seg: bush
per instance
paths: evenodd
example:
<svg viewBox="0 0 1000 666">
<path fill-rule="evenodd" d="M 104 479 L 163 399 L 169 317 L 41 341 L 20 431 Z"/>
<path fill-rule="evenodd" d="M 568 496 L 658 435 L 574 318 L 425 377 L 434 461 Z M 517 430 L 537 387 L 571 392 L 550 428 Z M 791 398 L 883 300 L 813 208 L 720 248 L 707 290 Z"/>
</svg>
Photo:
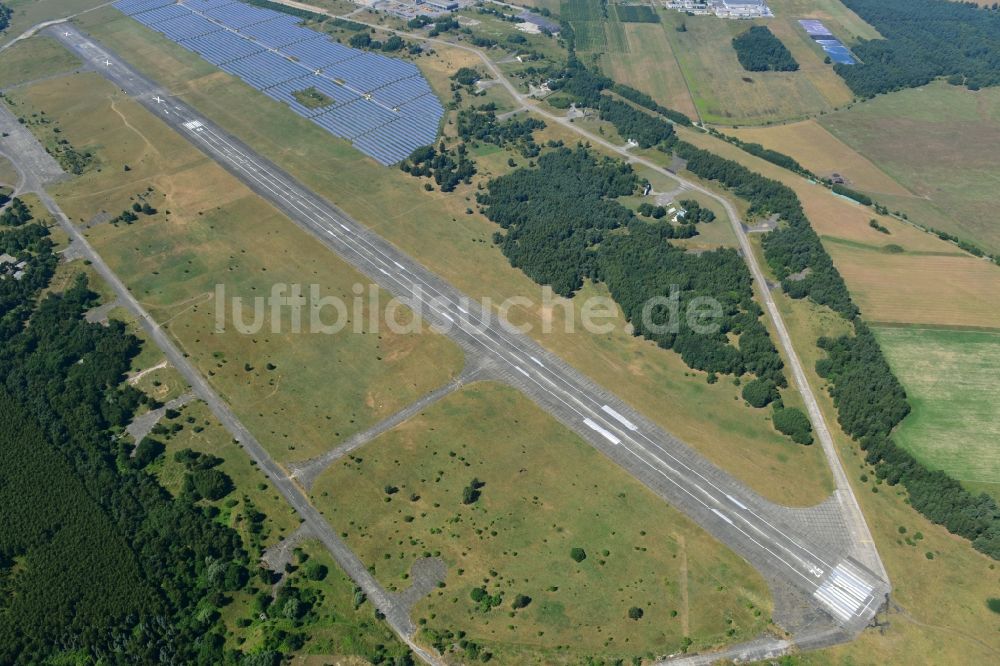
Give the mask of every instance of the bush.
<svg viewBox="0 0 1000 666">
<path fill-rule="evenodd" d="M 742 391 L 742 397 L 752 406 L 756 408 L 763 408 L 769 404 L 778 397 L 778 392 L 774 382 L 767 379 L 757 378 L 744 385 Z"/>
<path fill-rule="evenodd" d="M 570 552 L 570 555 L 573 560 L 579 563 L 585 560 L 587 556 L 584 549 L 577 547 L 573 547 Z"/>
<path fill-rule="evenodd" d="M 642 618 L 644 614 L 643 608 L 636 607 L 632 607 L 628 609 L 628 617 L 633 620 L 638 620 Z"/>
<path fill-rule="evenodd" d="M 515 598 L 512 604 L 512 608 L 516 609 L 520 609 L 525 607 L 529 605 L 532 601 L 531 597 L 523 594 L 518 594 Z"/>
<path fill-rule="evenodd" d="M 775 408 L 773 415 L 773 423 L 776 429 L 783 434 L 788 435 L 797 443 L 807 445 L 813 443 L 812 428 L 807 416 L 800 410 L 796 408 L 785 408 L 779 409 Z"/>
<path fill-rule="evenodd" d="M 133 464 L 138 468 L 143 468 L 152 462 L 164 452 L 165 448 L 163 444 L 156 440 L 145 436 L 139 443 L 133 455 Z"/>
<path fill-rule="evenodd" d="M 311 580 L 318 581 L 324 580 L 328 574 L 329 570 L 326 566 L 317 562 L 312 562 L 305 568 L 305 576 Z"/>
</svg>

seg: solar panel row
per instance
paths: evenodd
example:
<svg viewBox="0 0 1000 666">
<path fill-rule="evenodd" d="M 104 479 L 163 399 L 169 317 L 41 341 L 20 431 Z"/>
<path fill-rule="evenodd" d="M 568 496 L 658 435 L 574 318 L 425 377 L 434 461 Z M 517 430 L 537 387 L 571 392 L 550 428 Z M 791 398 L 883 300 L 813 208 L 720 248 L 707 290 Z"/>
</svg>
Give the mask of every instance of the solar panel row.
<svg viewBox="0 0 1000 666">
<path fill-rule="evenodd" d="M 296 17 L 231 0 L 119 0 L 114 6 L 124 13 L 163 34 L 292 109 L 340 138 L 351 140 L 355 147 L 383 164 L 393 164 L 408 156 L 415 148 L 434 142 L 444 109 L 417 67 L 412 63 L 348 47 L 330 40 L 325 34 L 302 27 Z M 310 106 L 305 105 L 294 95 L 313 88 L 320 94 Z"/>
</svg>

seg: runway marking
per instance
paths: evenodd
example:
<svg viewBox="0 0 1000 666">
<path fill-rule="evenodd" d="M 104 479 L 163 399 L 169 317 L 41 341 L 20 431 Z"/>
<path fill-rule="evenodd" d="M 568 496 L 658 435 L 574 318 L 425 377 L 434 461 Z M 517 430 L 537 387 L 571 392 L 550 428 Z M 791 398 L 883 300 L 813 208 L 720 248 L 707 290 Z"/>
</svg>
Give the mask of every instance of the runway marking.
<svg viewBox="0 0 1000 666">
<path fill-rule="evenodd" d="M 537 358 L 533 356 L 530 357 L 530 358 L 532 362 L 533 362 L 540 367 L 544 368 L 545 367 L 543 363 Z"/>
<path fill-rule="evenodd" d="M 522 368 L 518 366 L 514 366 L 516 370 L 522 374 L 527 377 L 530 377 L 529 373 Z"/>
<path fill-rule="evenodd" d="M 606 404 L 601 407 L 603 411 L 611 416 L 629 430 L 634 431 L 638 430 L 638 427 L 618 412 Z"/>
<path fill-rule="evenodd" d="M 400 263 L 396 261 L 393 261 L 394 264 L 399 268 L 403 270 L 406 270 L 405 266 L 404 266 Z"/>
<path fill-rule="evenodd" d="M 343 223 L 339 223 L 342 229 L 346 230 L 344 231 L 348 231 L 350 230 L 348 226 L 344 225 Z"/>
<path fill-rule="evenodd" d="M 389 274 L 385 269 L 379 268 L 380 272 L 388 276 Z"/>
<path fill-rule="evenodd" d="M 848 562 L 841 562 L 831 572 L 829 577 L 818 587 L 813 596 L 823 604 L 830 612 L 846 622 L 855 616 L 865 612 L 873 600 L 873 587 L 862 578 L 859 571 Z"/>
<path fill-rule="evenodd" d="M 749 510 L 748 507 L 741 502 L 739 500 L 728 494 L 725 496 L 733 503 L 743 510 Z"/>
<path fill-rule="evenodd" d="M 468 310 L 462 306 L 461 305 L 457 305 L 458 309 L 462 312 L 467 315 L 470 314 Z"/>
<path fill-rule="evenodd" d="M 621 441 L 619 438 L 609 431 L 605 429 L 591 419 L 586 417 L 583 422 L 590 428 L 600 434 L 615 445 L 619 445 Z"/>
<path fill-rule="evenodd" d="M 448 320 L 454 323 L 454 319 L 448 314 L 444 312 L 440 312 L 439 314 Z"/>
<path fill-rule="evenodd" d="M 336 221 L 334 214 L 328 212 L 308 197 L 309 193 L 300 194 L 296 187 L 282 180 L 246 156 L 237 148 L 208 128 L 203 129 L 209 130 L 200 135 L 208 141 L 217 142 L 221 154 L 236 164 L 243 166 L 247 175 L 260 183 L 268 190 L 276 194 L 292 207 L 298 209 L 306 215 L 306 219 L 314 225 L 329 221 Z M 554 379 L 541 375 L 555 390 L 545 389 L 550 397 L 562 402 L 575 412 L 582 415 L 580 409 L 589 410 L 593 408 L 569 392 L 579 389 L 569 378 L 556 373 Z M 357 238 L 358 246 L 348 248 L 375 269 L 377 260 L 390 260 L 380 248 L 363 238 Z M 686 470 L 706 480 L 716 492 L 722 490 L 697 470 L 690 467 L 642 432 L 638 436 L 678 463 Z M 759 520 L 786 539 L 793 545 L 815 557 L 817 557 L 793 537 L 785 534 L 772 525 L 763 517 L 748 510 L 751 516 Z M 499 343 L 514 344 L 503 332 L 488 327 L 483 331 L 475 331 L 487 339 Z M 669 467 L 665 460 L 639 442 L 635 442 L 644 453 L 652 456 L 657 463 Z M 782 558 L 744 532 L 747 538 L 786 564 Z M 746 517 L 740 516 L 743 521 L 760 534 L 764 534 L 759 528 L 748 521 Z M 512 352 L 506 349 L 488 348 L 511 357 Z M 427 284 L 427 288 L 434 293 L 440 293 L 433 285 Z M 782 545 L 780 547 L 801 562 L 788 548 Z M 696 485 L 697 489 L 714 500 L 715 498 Z M 643 460 L 643 462 L 661 474 L 664 473 Z M 571 400 L 579 405 L 578 409 L 566 401 Z M 397 276 L 391 278 L 405 288 Z M 620 442 L 617 437 L 612 436 L 616 444 Z M 403 268 L 399 262 L 393 261 L 396 266 Z M 487 346 L 485 342 L 477 341 L 480 345 Z M 541 385 L 537 379 L 531 378 L 535 383 Z M 203 128 L 198 127 L 195 131 L 202 132 Z M 795 573 L 799 573 L 794 567 L 790 567 Z M 738 531 L 743 532 L 738 526 L 734 526 Z M 541 362 L 531 359 L 541 366 Z M 594 402 L 588 395 L 587 400 Z M 629 453 L 636 455 L 630 448 Z M 596 425 L 591 419 L 585 419 Z M 815 558 L 822 562 L 823 558 Z"/>
<path fill-rule="evenodd" d="M 723 520 L 731 525 L 733 524 L 733 521 L 720 511 L 712 507 L 711 511 Z"/>
</svg>

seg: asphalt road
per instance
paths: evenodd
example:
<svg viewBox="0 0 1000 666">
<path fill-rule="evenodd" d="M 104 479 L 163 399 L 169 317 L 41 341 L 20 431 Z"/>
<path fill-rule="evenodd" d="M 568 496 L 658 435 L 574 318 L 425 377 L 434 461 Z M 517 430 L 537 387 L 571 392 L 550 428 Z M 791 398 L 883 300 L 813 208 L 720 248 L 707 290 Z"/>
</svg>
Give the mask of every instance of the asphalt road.
<svg viewBox="0 0 1000 666">
<path fill-rule="evenodd" d="M 163 351 L 167 359 L 187 381 L 195 394 L 205 402 L 214 414 L 275 485 L 277 489 L 329 551 L 339 565 L 365 592 L 369 600 L 384 614 L 389 625 L 421 659 L 430 664 L 444 664 L 438 657 L 414 642 L 415 630 L 407 609 L 395 596 L 387 592 L 369 572 L 366 565 L 357 557 L 310 502 L 304 491 L 269 454 L 177 347 L 90 244 L 79 228 L 74 225 L 44 188 L 45 183 L 51 181 L 52 165 L 44 162 L 52 159 L 26 129 L 18 123 L 5 105 L 0 102 L 0 130 L 11 135 L 0 143 L 0 153 L 14 163 L 22 178 L 21 193 L 34 192 L 75 246 L 75 254 L 87 259 L 116 295 L 118 302 L 133 313 L 151 341 Z"/>
<path fill-rule="evenodd" d="M 888 582 L 853 559 L 839 540 L 810 534 L 805 526 L 788 524 L 785 513 L 718 468 L 528 338 L 498 324 L 473 301 L 310 190 L 187 105 L 133 70 L 123 61 L 70 26 L 46 29 L 84 60 L 248 186 L 393 295 L 413 302 L 424 318 L 461 345 L 468 356 L 476 358 L 623 467 L 754 565 L 772 582 L 782 581 L 821 608 L 831 623 L 850 635 L 866 626 L 888 591 Z M 275 470 L 291 496 L 301 498 L 298 488 L 279 470 Z M 316 512 L 306 501 L 295 506 L 304 515 Z M 202 390 L 210 390 L 200 375 L 190 380 Z M 254 456 L 269 460 L 262 448 Z"/>
<path fill-rule="evenodd" d="M 645 158 L 631 154 L 627 148 L 613 144 L 603 137 L 588 131 L 571 122 L 569 118 L 552 113 L 538 104 L 538 100 L 522 93 L 481 49 L 441 38 L 432 38 L 417 32 L 397 30 L 352 17 L 352 20 L 378 30 L 423 42 L 445 45 L 475 54 L 489 71 L 492 77 L 503 86 L 520 107 L 561 125 L 593 143 L 613 151 L 631 163 L 640 164 L 679 182 L 687 189 L 706 195 L 724 207 L 766 310 L 778 334 L 780 344 L 788 359 L 795 384 L 803 398 L 808 414 L 834 478 L 836 489 L 834 494 L 852 541 L 852 555 L 872 570 L 884 581 L 889 580 L 865 519 L 845 473 L 824 416 L 820 409 L 793 345 L 782 316 L 775 303 L 762 269 L 752 249 L 738 212 L 728 199 Z M 332 16 L 336 14 L 322 8 L 295 0 L 273 0 L 279 4 Z M 516 10 L 522 8 L 495 0 L 490 1 Z"/>
</svg>

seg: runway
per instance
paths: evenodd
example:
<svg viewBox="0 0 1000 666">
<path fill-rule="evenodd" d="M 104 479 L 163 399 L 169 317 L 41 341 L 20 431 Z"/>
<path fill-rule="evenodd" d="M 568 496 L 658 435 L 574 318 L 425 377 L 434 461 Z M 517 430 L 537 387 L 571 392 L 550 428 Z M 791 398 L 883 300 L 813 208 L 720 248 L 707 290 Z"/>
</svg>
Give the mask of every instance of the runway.
<svg viewBox="0 0 1000 666">
<path fill-rule="evenodd" d="M 467 355 L 519 390 L 755 566 L 772 585 L 783 584 L 824 613 L 827 629 L 834 625 L 850 636 L 866 626 L 890 590 L 887 582 L 848 556 L 843 534 L 818 534 L 787 520 L 788 512 L 768 502 L 546 350 L 525 335 L 507 329 L 469 298 L 354 220 L 186 104 L 174 98 L 73 27 L 64 25 L 45 30 L 173 129 L 388 292 L 419 305 L 424 319 L 457 342 Z"/>
</svg>

